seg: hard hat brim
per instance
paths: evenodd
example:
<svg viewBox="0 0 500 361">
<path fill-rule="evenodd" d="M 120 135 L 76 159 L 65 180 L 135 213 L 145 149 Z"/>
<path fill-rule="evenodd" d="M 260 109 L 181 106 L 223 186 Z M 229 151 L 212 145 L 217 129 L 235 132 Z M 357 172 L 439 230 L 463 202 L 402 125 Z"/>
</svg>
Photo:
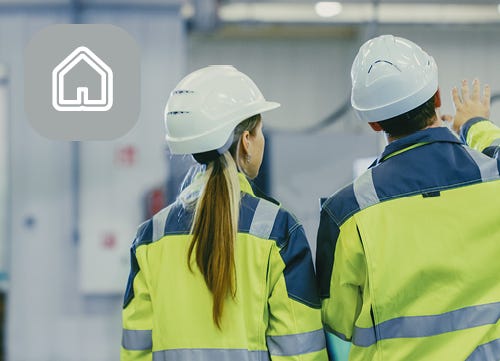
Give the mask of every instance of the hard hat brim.
<svg viewBox="0 0 500 361">
<path fill-rule="evenodd" d="M 268 101 L 264 101 L 255 103 L 247 107 L 246 110 L 235 116 L 233 114 L 232 119 L 225 122 L 220 126 L 205 133 L 190 137 L 178 138 L 170 137 L 167 133 L 166 139 L 172 154 L 192 154 L 204 152 L 216 149 L 223 146 L 237 125 L 242 121 L 257 114 L 260 114 L 277 108 L 281 106 L 280 103 Z M 198 139 L 213 137 L 211 144 L 216 145 L 215 149 L 213 146 L 209 149 L 202 143 Z"/>
</svg>

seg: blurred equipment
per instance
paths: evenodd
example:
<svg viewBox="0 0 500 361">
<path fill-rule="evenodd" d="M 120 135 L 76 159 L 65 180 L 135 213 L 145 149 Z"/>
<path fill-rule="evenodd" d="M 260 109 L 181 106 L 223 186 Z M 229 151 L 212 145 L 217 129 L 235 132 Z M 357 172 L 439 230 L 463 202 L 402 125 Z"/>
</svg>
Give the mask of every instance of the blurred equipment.
<svg viewBox="0 0 500 361">
<path fill-rule="evenodd" d="M 161 209 L 163 189 L 157 193 L 156 188 L 148 193 L 145 206 L 143 206 L 145 190 L 149 190 L 161 180 L 146 167 L 145 154 L 149 154 L 147 145 L 136 142 L 131 139 L 124 138 L 110 143 L 86 144 L 81 147 L 81 161 L 78 181 L 80 191 L 79 195 L 78 220 L 80 238 L 77 244 L 79 261 L 79 290 L 86 295 L 120 295 L 128 273 L 129 260 L 128 255 L 131 242 L 136 232 L 136 224 L 144 220 L 145 212 L 149 213 Z M 103 175 L 96 178 L 96 174 Z"/>
<path fill-rule="evenodd" d="M 330 356 L 335 361 L 347 361 L 349 353 L 351 346 L 351 342 L 344 341 L 332 333 L 326 332 L 326 340 L 328 352 Z"/>
</svg>

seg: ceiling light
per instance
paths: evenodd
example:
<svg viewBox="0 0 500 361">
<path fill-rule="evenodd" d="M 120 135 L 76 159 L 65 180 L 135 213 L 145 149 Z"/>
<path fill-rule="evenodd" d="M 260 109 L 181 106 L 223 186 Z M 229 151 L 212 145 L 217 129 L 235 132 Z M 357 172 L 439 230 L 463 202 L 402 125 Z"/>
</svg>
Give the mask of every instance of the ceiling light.
<svg viewBox="0 0 500 361">
<path fill-rule="evenodd" d="M 318 16 L 323 17 L 332 17 L 341 13 L 342 9 L 342 4 L 338 2 L 319 2 L 315 4 L 315 10 Z"/>
<path fill-rule="evenodd" d="M 282 3 L 285 0 L 268 0 L 264 2 L 260 0 L 248 0 L 244 3 L 230 2 L 218 8 L 218 15 L 222 23 L 227 22 L 278 23 L 317 24 L 361 24 L 372 21 L 374 16 L 373 4 L 359 0 L 341 3 L 337 2 L 322 2 L 306 4 L 304 1 L 294 0 L 295 2 Z M 391 0 L 389 3 L 380 3 L 377 18 L 381 24 L 403 24 L 407 23 L 418 24 L 499 24 L 500 15 L 496 10 L 499 3 L 482 5 L 437 3 L 392 3 L 400 0 Z"/>
<path fill-rule="evenodd" d="M 498 13 L 500 13 L 500 3 L 499 5 L 498 3 L 497 8 Z"/>
</svg>

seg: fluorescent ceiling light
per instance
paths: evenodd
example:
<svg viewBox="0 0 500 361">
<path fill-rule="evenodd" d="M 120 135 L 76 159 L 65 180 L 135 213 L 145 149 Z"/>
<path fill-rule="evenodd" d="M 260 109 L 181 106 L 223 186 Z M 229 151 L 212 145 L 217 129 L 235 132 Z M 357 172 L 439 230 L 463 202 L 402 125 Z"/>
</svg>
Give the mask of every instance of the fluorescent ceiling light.
<svg viewBox="0 0 500 361">
<path fill-rule="evenodd" d="M 315 10 L 318 16 L 326 18 L 331 17 L 332 17 L 341 13 L 342 9 L 342 5 L 338 2 L 319 2 L 315 4 Z"/>
<path fill-rule="evenodd" d="M 498 4 L 497 8 L 497 12 L 500 13 L 500 4 Z"/>
<path fill-rule="evenodd" d="M 478 5 L 418 3 L 407 4 L 403 3 L 381 3 L 376 10 L 371 3 L 346 3 L 342 4 L 335 2 L 319 2 L 315 4 L 272 2 L 247 2 L 245 3 L 230 3 L 219 7 L 218 14 L 221 21 L 226 22 L 246 22 L 279 23 L 306 23 L 356 24 L 370 22 L 375 18 L 378 22 L 388 24 L 463 24 L 500 23 L 500 5 L 491 4 Z M 335 15 L 334 10 L 338 11 Z"/>
</svg>

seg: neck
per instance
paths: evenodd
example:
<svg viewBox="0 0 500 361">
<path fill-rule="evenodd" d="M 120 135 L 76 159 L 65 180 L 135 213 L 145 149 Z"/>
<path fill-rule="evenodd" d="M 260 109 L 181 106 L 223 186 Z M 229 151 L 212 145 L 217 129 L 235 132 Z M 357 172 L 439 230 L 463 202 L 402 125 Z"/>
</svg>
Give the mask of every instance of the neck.
<svg viewBox="0 0 500 361">
<path fill-rule="evenodd" d="M 419 130 L 422 130 L 432 128 L 442 127 L 444 126 L 443 122 L 440 117 L 434 116 L 434 117 L 431 124 Z M 384 134 L 387 144 L 389 144 L 396 140 L 397 140 L 406 136 L 407 135 L 396 137 L 384 132 Z M 406 134 L 409 135 L 411 134 Z"/>
</svg>

